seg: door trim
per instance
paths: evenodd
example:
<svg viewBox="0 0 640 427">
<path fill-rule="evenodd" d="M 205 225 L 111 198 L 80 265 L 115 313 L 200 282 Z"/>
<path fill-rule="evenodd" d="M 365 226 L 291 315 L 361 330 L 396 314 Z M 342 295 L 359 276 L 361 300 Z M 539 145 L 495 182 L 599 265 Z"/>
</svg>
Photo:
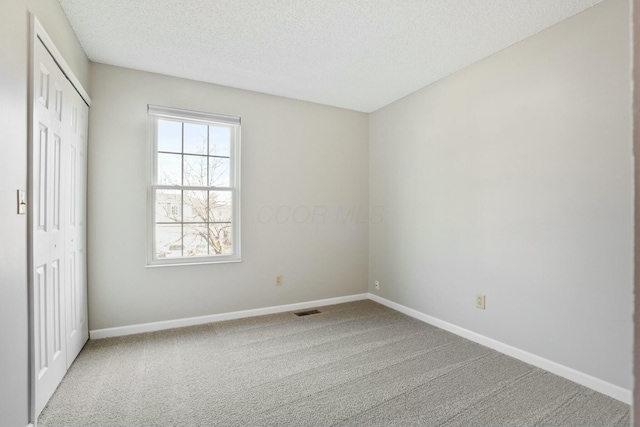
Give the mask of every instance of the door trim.
<svg viewBox="0 0 640 427">
<path fill-rule="evenodd" d="M 28 99 L 28 175 L 28 200 L 29 206 L 33 206 L 33 169 L 32 158 L 34 143 L 33 123 L 34 119 L 34 90 L 33 83 L 35 78 L 34 71 L 36 45 L 39 39 L 49 52 L 60 69 L 86 104 L 91 106 L 91 99 L 80 82 L 35 15 L 30 13 L 30 34 L 28 70 L 29 79 L 27 95 Z M 34 323 L 35 305 L 33 288 L 34 284 L 34 278 L 32 273 L 33 265 L 33 237 L 32 233 L 33 219 L 33 212 L 29 208 L 27 217 L 28 227 L 28 284 L 29 350 L 29 416 L 31 425 L 37 425 L 36 403 L 36 386 L 35 369 L 36 357 L 34 351 L 35 327 Z"/>
<path fill-rule="evenodd" d="M 35 15 L 31 14 L 32 36 L 30 47 L 31 50 L 30 55 L 31 65 L 33 65 L 35 41 L 39 38 L 52 56 L 66 77 L 88 106 L 91 106 L 91 99 L 82 85 L 73 72 L 72 69 L 64 59 L 62 55 L 56 47 L 40 22 Z"/>
</svg>

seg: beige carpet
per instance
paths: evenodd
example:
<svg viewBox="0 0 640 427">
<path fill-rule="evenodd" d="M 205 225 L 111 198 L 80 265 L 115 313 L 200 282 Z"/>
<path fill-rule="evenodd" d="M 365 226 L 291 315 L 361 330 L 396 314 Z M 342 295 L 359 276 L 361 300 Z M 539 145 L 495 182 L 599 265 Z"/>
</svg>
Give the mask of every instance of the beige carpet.
<svg viewBox="0 0 640 427">
<path fill-rule="evenodd" d="M 305 317 L 285 313 L 132 336 L 89 341 L 39 418 L 41 427 L 106 426 L 461 426 L 628 426 L 630 422 L 629 406 L 554 375 L 394 311 L 369 300 L 320 308 L 321 313 Z"/>
</svg>

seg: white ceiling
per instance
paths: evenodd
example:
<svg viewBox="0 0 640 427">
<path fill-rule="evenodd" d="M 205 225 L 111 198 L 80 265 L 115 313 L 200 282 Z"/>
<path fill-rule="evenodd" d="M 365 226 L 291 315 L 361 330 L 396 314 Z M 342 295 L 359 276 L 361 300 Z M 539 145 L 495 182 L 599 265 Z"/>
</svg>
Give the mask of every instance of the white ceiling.
<svg viewBox="0 0 640 427">
<path fill-rule="evenodd" d="M 90 60 L 119 66 L 208 82 L 367 112 L 371 112 L 598 3 L 603 0 L 59 0 Z"/>
</svg>

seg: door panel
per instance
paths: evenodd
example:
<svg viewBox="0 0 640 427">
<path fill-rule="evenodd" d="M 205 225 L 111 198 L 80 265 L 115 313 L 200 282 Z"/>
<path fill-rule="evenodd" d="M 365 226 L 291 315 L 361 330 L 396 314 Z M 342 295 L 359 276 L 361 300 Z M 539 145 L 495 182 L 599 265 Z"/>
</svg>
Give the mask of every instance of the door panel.
<svg viewBox="0 0 640 427">
<path fill-rule="evenodd" d="M 84 242 L 85 227 L 77 227 L 77 218 L 84 218 L 83 198 L 86 186 L 86 178 L 78 173 L 79 147 L 86 147 L 86 132 L 74 131 L 75 120 L 72 111 L 87 107 L 39 39 L 34 46 L 33 103 L 33 138 L 30 152 L 32 208 L 30 212 L 31 254 L 31 294 L 33 338 L 33 416 L 38 416 L 64 376 L 67 370 L 88 338 L 86 315 L 81 318 L 77 315 L 86 311 L 86 281 L 79 272 L 84 272 L 84 243 L 78 247 L 78 242 Z"/>
<path fill-rule="evenodd" d="M 35 283 L 35 323 L 37 326 L 35 340 L 38 346 L 38 350 L 36 353 L 37 379 L 42 378 L 48 366 L 48 359 L 47 355 L 48 351 L 47 335 L 46 331 L 47 327 L 46 316 L 47 318 L 46 287 L 46 265 L 36 266 L 34 279 Z"/>
<path fill-rule="evenodd" d="M 61 175 L 61 158 L 62 142 L 60 136 L 54 134 L 53 153 L 53 200 L 52 229 L 61 232 L 60 216 L 61 217 Z"/>
</svg>

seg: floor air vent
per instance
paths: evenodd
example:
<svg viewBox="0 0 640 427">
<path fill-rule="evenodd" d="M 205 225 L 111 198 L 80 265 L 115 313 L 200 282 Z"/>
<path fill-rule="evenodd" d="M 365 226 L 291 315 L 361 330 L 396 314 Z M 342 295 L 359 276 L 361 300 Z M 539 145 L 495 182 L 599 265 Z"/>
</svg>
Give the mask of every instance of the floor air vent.
<svg viewBox="0 0 640 427">
<path fill-rule="evenodd" d="M 310 311 L 306 311 L 294 313 L 297 316 L 302 317 L 300 316 L 305 316 L 314 314 L 318 314 L 321 312 L 317 310 L 308 310 Z"/>
</svg>

